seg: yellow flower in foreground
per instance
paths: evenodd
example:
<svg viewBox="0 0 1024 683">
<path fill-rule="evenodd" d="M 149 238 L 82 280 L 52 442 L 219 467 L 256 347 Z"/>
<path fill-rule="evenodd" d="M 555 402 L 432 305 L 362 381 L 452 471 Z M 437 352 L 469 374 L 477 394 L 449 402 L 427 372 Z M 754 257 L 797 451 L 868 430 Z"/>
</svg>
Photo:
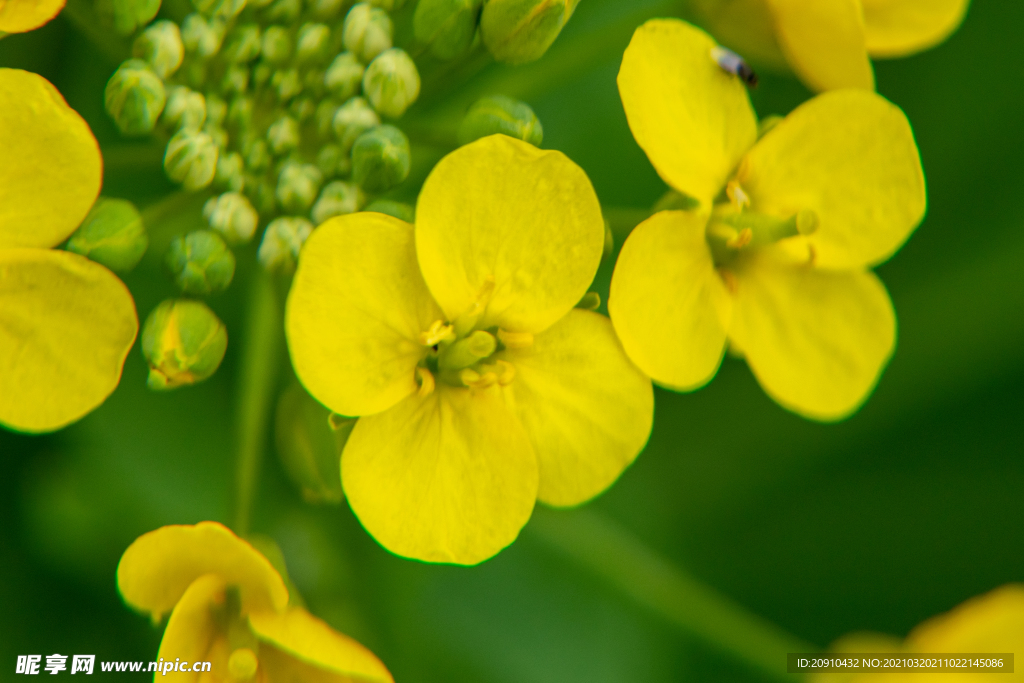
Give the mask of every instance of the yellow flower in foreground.
<svg viewBox="0 0 1024 683">
<path fill-rule="evenodd" d="M 823 94 L 802 105 L 758 139 L 758 125 L 742 82 L 718 67 L 710 55 L 716 43 L 703 32 L 679 20 L 652 20 L 637 30 L 623 58 L 618 83 L 631 131 L 661 176 L 670 186 L 700 202 L 696 211 L 661 211 L 637 227 L 625 242 L 612 279 L 608 310 L 628 355 L 658 383 L 680 390 L 698 389 L 715 375 L 727 343 L 745 358 L 761 385 L 780 405 L 812 419 L 835 420 L 850 414 L 867 398 L 895 345 L 895 315 L 885 287 L 868 268 L 889 258 L 917 226 L 926 211 L 924 178 L 912 131 L 902 111 L 876 94 L 855 89 Z"/>
<path fill-rule="evenodd" d="M 157 656 L 165 663 L 185 662 L 191 669 L 195 662 L 210 662 L 210 672 L 162 670 L 154 674 L 154 681 L 291 683 L 389 682 L 393 679 L 382 663 L 364 646 L 333 629 L 300 607 L 289 606 L 289 594 L 284 582 L 267 558 L 219 523 L 203 522 L 193 526 L 166 526 L 139 537 L 123 554 L 117 570 L 118 588 L 124 600 L 132 607 L 150 615 L 155 623 L 170 613 Z"/>
<path fill-rule="evenodd" d="M 922 51 L 941 43 L 961 25 L 970 0 L 699 0 L 699 11 L 708 26 L 723 42 L 762 64 L 783 66 L 787 63 L 807 86 L 818 91 L 841 88 L 874 89 L 874 75 L 870 59 L 902 57 Z"/>
<path fill-rule="evenodd" d="M 53 19 L 63 8 L 66 0 L 0 0 L 0 36 L 4 33 L 17 33 L 26 32 L 38 28 Z"/>
<path fill-rule="evenodd" d="M 893 653 L 984 654 L 1015 653 L 1018 657 L 1024 650 L 1024 585 L 1010 584 L 964 602 L 949 612 L 932 618 L 917 626 L 902 643 L 877 634 L 857 633 L 846 636 L 833 644 L 831 651 L 838 653 Z M 902 683 L 944 681 L 963 683 L 981 683 L 996 680 L 1024 680 L 1024 674 L 1019 661 L 1015 661 L 1013 675 L 973 672 L 937 673 L 888 673 L 854 674 L 830 673 L 811 676 L 812 683 Z"/>
<path fill-rule="evenodd" d="M 598 200 L 584 172 L 563 155 L 503 136 L 490 136 L 465 146 L 441 160 L 427 179 L 418 201 L 415 226 L 382 214 L 364 212 L 333 218 L 315 230 L 304 247 L 288 302 L 285 325 L 294 368 L 308 392 L 336 413 L 360 417 L 341 456 L 342 483 L 348 502 L 366 529 L 385 547 L 400 555 L 429 561 L 474 564 L 492 556 L 513 541 L 530 516 L 535 500 L 564 507 L 582 503 L 609 487 L 645 445 L 654 415 L 651 383 L 627 360 L 606 317 L 574 308 L 591 283 L 602 255 L 604 228 Z"/>
<path fill-rule="evenodd" d="M 133 299 L 121 281 L 106 268 L 77 254 L 50 249 L 68 237 L 84 219 L 99 193 L 102 173 L 101 152 L 88 126 L 50 83 L 38 75 L 14 69 L 0 69 L 0 425 L 28 432 L 52 431 L 80 418 L 101 404 L 117 385 L 125 358 L 134 340 L 138 325 Z"/>
</svg>

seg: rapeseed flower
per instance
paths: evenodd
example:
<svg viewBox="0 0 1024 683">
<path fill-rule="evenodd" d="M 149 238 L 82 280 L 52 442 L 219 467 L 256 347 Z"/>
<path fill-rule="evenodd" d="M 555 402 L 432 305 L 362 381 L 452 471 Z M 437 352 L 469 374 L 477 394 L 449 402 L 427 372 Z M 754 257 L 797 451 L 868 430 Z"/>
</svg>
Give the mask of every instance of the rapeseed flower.
<svg viewBox="0 0 1024 683">
<path fill-rule="evenodd" d="M 154 681 L 175 680 L 275 683 L 297 681 L 312 683 L 319 681 L 392 682 L 392 676 L 374 654 L 354 640 L 335 631 L 301 607 L 296 606 L 281 575 L 264 555 L 219 523 L 203 522 L 193 526 L 180 525 L 166 526 L 139 537 L 123 554 L 117 570 L 118 588 L 126 604 L 151 616 L 155 624 L 170 613 L 159 649 L 158 663 L 164 665 L 154 676 Z M 210 662 L 210 672 L 181 671 L 181 662 L 191 669 L 195 662 Z"/>
<path fill-rule="evenodd" d="M 722 41 L 761 63 L 774 66 L 789 66 L 807 86 L 817 91 L 844 88 L 874 89 L 875 84 L 871 58 L 894 58 L 906 56 L 928 49 L 942 42 L 960 26 L 967 11 L 969 0 L 699 0 L 698 10 L 706 24 Z"/>
<path fill-rule="evenodd" d="M 40 27 L 55 17 L 63 8 L 66 0 L 0 0 L 0 37 L 5 33 L 18 33 L 30 31 Z"/>
<path fill-rule="evenodd" d="M 104 401 L 117 385 L 126 356 L 134 340 L 138 326 L 133 299 L 123 283 L 106 268 L 75 253 L 51 249 L 68 237 L 84 219 L 99 193 L 103 168 L 99 148 L 88 126 L 46 79 L 25 71 L 0 68 L 0 424 L 29 433 L 56 430 L 84 416 Z"/>
<path fill-rule="evenodd" d="M 683 391 L 700 387 L 715 375 L 727 344 L 746 360 L 765 391 L 783 407 L 815 420 L 838 420 L 851 413 L 867 398 L 895 346 L 895 314 L 886 290 L 869 268 L 890 258 L 923 218 L 926 204 L 924 178 L 911 128 L 902 111 L 876 94 L 860 90 L 835 91 L 814 97 L 775 125 L 762 126 L 761 136 L 743 84 L 713 61 L 714 41 L 705 33 L 679 20 L 652 20 L 637 30 L 624 56 L 618 82 L 630 129 L 664 181 L 699 204 L 693 211 L 661 211 L 637 227 L 624 244 L 611 283 L 609 311 L 619 337 L 632 360 L 658 383 Z"/>
<path fill-rule="evenodd" d="M 286 329 L 294 368 L 310 394 L 336 413 L 359 417 L 340 459 L 345 496 L 363 525 L 381 544 L 398 555 L 429 561 L 475 565 L 511 543 L 529 518 L 536 500 L 559 506 L 579 505 L 609 487 L 645 445 L 654 415 L 651 382 L 627 359 L 606 317 L 573 307 L 586 293 L 603 255 L 604 229 L 599 202 L 584 172 L 559 152 L 539 150 L 525 142 L 496 134 L 473 142 L 442 159 L 425 182 L 417 204 L 415 227 L 388 215 L 366 212 L 332 218 L 313 232 L 303 250 L 287 304 Z"/>
</svg>

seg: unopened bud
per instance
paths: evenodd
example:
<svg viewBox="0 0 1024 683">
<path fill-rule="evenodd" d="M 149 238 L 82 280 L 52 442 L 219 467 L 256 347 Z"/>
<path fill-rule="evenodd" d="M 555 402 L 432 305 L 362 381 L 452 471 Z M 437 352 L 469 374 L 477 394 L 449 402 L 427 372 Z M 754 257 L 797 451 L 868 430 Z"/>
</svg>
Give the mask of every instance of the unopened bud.
<svg viewBox="0 0 1024 683">
<path fill-rule="evenodd" d="M 464 145 L 480 138 L 495 134 L 502 134 L 522 140 L 536 146 L 542 144 L 543 130 L 540 122 L 532 110 L 527 104 L 505 96 L 497 95 L 482 98 L 472 105 L 461 123 L 458 134 L 459 143 Z"/>
<path fill-rule="evenodd" d="M 357 212 L 365 199 L 363 192 L 357 185 L 342 181 L 333 181 L 325 186 L 312 210 L 312 216 L 314 224 L 318 225 L 332 217 Z"/>
<path fill-rule="evenodd" d="M 218 159 L 214 182 L 219 188 L 226 188 L 235 192 L 239 192 L 244 188 L 245 182 L 244 174 L 245 170 L 244 162 L 240 154 L 236 152 L 231 152 L 226 154 L 219 154 Z"/>
<path fill-rule="evenodd" d="M 228 62 L 247 63 L 257 58 L 260 54 L 262 46 L 262 37 L 260 28 L 258 24 L 250 23 L 234 27 L 227 36 L 221 54 Z"/>
<path fill-rule="evenodd" d="M 300 129 L 297 121 L 293 118 L 289 116 L 282 116 L 273 123 L 268 128 L 266 136 L 271 150 L 276 154 L 282 154 L 296 148 L 299 144 L 301 139 L 300 134 Z"/>
<path fill-rule="evenodd" d="M 221 363 L 227 347 L 227 332 L 225 326 L 206 305 L 198 301 L 177 299 L 164 301 L 150 313 L 144 325 L 141 338 L 142 350 L 149 366 L 148 386 L 155 390 L 167 390 L 200 382 L 211 376 Z"/>
<path fill-rule="evenodd" d="M 128 36 L 147 24 L 156 16 L 160 7 L 160 0 L 96 0 L 94 7 L 98 15 L 107 23 L 113 25 L 115 32 L 123 36 Z"/>
<path fill-rule="evenodd" d="M 207 119 L 207 125 L 214 127 L 220 127 L 225 122 L 228 107 L 226 102 L 222 98 L 215 94 L 211 93 L 206 97 Z"/>
<path fill-rule="evenodd" d="M 233 98 L 228 108 L 226 122 L 240 130 L 245 131 L 250 126 L 254 111 L 254 103 L 252 97 L 244 95 L 240 95 Z"/>
<path fill-rule="evenodd" d="M 225 34 L 225 24 L 219 19 L 208 19 L 199 14 L 194 13 L 185 17 L 181 29 L 181 33 L 184 46 L 188 53 L 207 59 L 215 55 L 219 50 Z"/>
<path fill-rule="evenodd" d="M 286 102 L 301 93 L 303 89 L 303 85 L 300 73 L 297 69 L 276 70 L 271 77 L 271 84 L 278 96 L 281 102 Z"/>
<path fill-rule="evenodd" d="M 312 0 L 310 8 L 314 17 L 321 21 L 330 22 L 336 19 L 342 8 L 346 4 L 347 0 Z"/>
<path fill-rule="evenodd" d="M 277 205 L 275 195 L 275 185 L 264 179 L 249 178 L 246 183 L 247 193 L 258 213 L 262 216 L 269 216 L 273 214 L 277 211 Z"/>
<path fill-rule="evenodd" d="M 277 406 L 275 425 L 275 439 L 278 455 L 286 471 L 300 490 L 304 499 L 311 503 L 339 503 L 343 497 L 340 476 L 340 456 L 349 435 L 356 422 L 355 418 L 330 420 L 331 413 L 314 399 L 296 382 L 283 392 Z"/>
<path fill-rule="evenodd" d="M 168 143 L 164 159 L 164 167 L 167 174 L 172 180 L 179 183 L 187 190 L 199 190 L 209 185 L 213 180 L 216 170 L 219 151 L 217 145 L 211 136 L 204 132 L 197 132 L 182 130 L 175 134 Z"/>
<path fill-rule="evenodd" d="M 413 206 L 405 203 L 387 199 L 376 199 L 364 207 L 363 211 L 382 213 L 399 219 L 408 223 L 413 223 L 415 219 L 415 210 Z"/>
<path fill-rule="evenodd" d="M 382 53 L 367 67 L 363 80 L 363 89 L 367 98 L 376 111 L 391 118 L 399 118 L 417 99 L 420 89 L 420 78 L 414 62 L 405 51 L 399 48 L 392 48 Z"/>
<path fill-rule="evenodd" d="M 162 120 L 166 126 L 172 129 L 181 129 L 197 131 L 203 127 L 206 117 L 206 101 L 202 94 L 194 91 L 184 86 L 173 86 L 167 90 L 166 104 L 163 111 Z"/>
<path fill-rule="evenodd" d="M 304 123 L 312 118 L 316 111 L 316 106 L 311 98 L 306 96 L 294 99 L 289 106 L 288 109 L 291 114 L 300 124 Z"/>
<path fill-rule="evenodd" d="M 392 21 L 387 12 L 382 9 L 363 2 L 353 6 L 346 16 L 343 27 L 343 42 L 346 49 L 354 54 L 365 63 L 372 61 L 375 57 L 384 51 L 391 48 L 393 44 L 393 26 Z"/>
<path fill-rule="evenodd" d="M 245 196 L 237 192 L 228 192 L 210 199 L 204 205 L 203 214 L 210 227 L 221 235 L 228 244 L 234 246 L 247 244 L 253 238 L 258 222 L 258 215 L 256 210 Z"/>
<path fill-rule="evenodd" d="M 315 119 L 317 131 L 320 136 L 326 138 L 330 137 L 332 133 L 332 122 L 338 108 L 338 104 L 334 101 L 328 98 L 320 101 L 316 108 L 315 115 Z"/>
<path fill-rule="evenodd" d="M 184 48 L 179 27 L 173 22 L 166 20 L 162 20 L 154 23 L 144 30 L 135 40 L 133 46 L 133 56 L 147 62 L 158 76 L 165 79 L 175 72 L 181 65 L 184 54 Z"/>
<path fill-rule="evenodd" d="M 229 286 L 235 272 L 235 257 L 221 236 L 217 233 L 210 230 L 199 230 L 176 238 L 170 243 L 165 259 L 165 264 L 177 286 L 185 293 L 204 296 L 221 292 Z"/>
<path fill-rule="evenodd" d="M 331 32 L 329 27 L 321 23 L 305 23 L 299 29 L 296 41 L 296 58 L 299 63 L 306 64 L 325 64 L 330 60 L 331 52 Z"/>
<path fill-rule="evenodd" d="M 141 135 L 151 132 L 165 105 L 166 95 L 163 82 L 158 75 L 151 70 L 146 62 L 133 58 L 123 63 L 109 80 L 105 90 L 105 108 L 124 135 Z"/>
<path fill-rule="evenodd" d="M 268 168 L 272 159 L 267 142 L 261 139 L 256 139 L 247 142 L 243 148 L 243 156 L 246 167 L 249 171 L 256 173 L 260 173 Z"/>
<path fill-rule="evenodd" d="M 362 83 L 365 67 L 352 52 L 345 52 L 338 55 L 333 61 L 325 73 L 324 82 L 327 89 L 341 101 L 346 101 L 357 94 Z"/>
<path fill-rule="evenodd" d="M 274 220 L 267 226 L 257 254 L 258 259 L 265 269 L 271 272 L 289 273 L 294 271 L 302 246 L 313 230 L 313 226 L 307 219 L 295 217 L 282 217 Z"/>
<path fill-rule="evenodd" d="M 67 250 L 84 256 L 117 272 L 124 273 L 132 270 L 143 256 L 148 246 L 148 238 L 139 212 L 131 202 L 120 199 L 111 199 L 100 197 L 81 225 L 71 237 L 66 246 Z"/>
<path fill-rule="evenodd" d="M 262 45 L 262 53 L 263 59 L 272 64 L 281 64 L 285 63 L 290 59 L 292 51 L 292 41 L 287 29 L 281 26 L 269 26 L 263 34 Z"/>
<path fill-rule="evenodd" d="M 372 129 L 380 124 L 380 118 L 371 106 L 362 97 L 356 97 L 349 100 L 337 110 L 332 123 L 334 131 L 343 151 L 349 151 L 357 139 L 367 131 Z"/>
<path fill-rule="evenodd" d="M 481 16 L 480 25 L 481 37 L 485 46 L 496 60 L 512 64 L 521 64 L 539 59 L 556 39 L 576 8 L 579 0 L 489 0 L 485 3 Z"/>
<path fill-rule="evenodd" d="M 378 7 L 388 12 L 392 12 L 401 9 L 406 4 L 406 0 L 369 0 L 369 4 L 373 5 L 374 7 Z"/>
<path fill-rule="evenodd" d="M 302 11 L 302 0 L 275 0 L 266 10 L 264 14 L 268 21 L 289 25 L 294 23 L 298 18 Z"/>
<path fill-rule="evenodd" d="M 442 60 L 451 60 L 465 53 L 472 43 L 476 32 L 483 0 L 419 0 L 414 16 L 414 33 L 417 41 L 428 46 L 432 55 Z"/>
<path fill-rule="evenodd" d="M 221 91 L 225 93 L 243 93 L 247 90 L 249 83 L 249 68 L 243 64 L 232 64 L 226 68 L 221 83 Z"/>
<path fill-rule="evenodd" d="M 211 17 L 217 17 L 225 19 L 231 19 L 238 15 L 244 8 L 246 3 L 245 0 L 192 0 L 192 3 L 196 10 L 202 14 Z"/>
<path fill-rule="evenodd" d="M 327 180 L 339 174 L 341 167 L 341 162 L 343 155 L 340 146 L 333 144 L 329 144 L 322 146 L 317 155 L 316 164 Z"/>
<path fill-rule="evenodd" d="M 411 159 L 409 141 L 402 131 L 392 125 L 382 125 L 367 132 L 358 138 L 352 149 L 353 179 L 366 190 L 370 192 L 383 192 L 401 183 L 409 175 Z"/>
<path fill-rule="evenodd" d="M 315 165 L 290 162 L 285 164 L 279 176 L 276 192 L 277 199 L 286 211 L 294 213 L 304 213 L 308 211 L 316 199 L 323 177 L 321 172 Z"/>
</svg>

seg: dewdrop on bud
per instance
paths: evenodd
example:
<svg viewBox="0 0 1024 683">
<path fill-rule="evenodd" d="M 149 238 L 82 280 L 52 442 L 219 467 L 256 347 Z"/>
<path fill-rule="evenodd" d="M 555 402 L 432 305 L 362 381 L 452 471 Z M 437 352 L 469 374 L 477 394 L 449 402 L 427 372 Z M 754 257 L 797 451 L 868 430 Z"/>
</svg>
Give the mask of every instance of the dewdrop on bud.
<svg viewBox="0 0 1024 683">
<path fill-rule="evenodd" d="M 281 273 L 288 273 L 293 272 L 298 259 L 301 248 L 313 229 L 312 223 L 304 218 L 292 217 L 282 217 L 274 220 L 267 226 L 256 257 L 267 271 Z"/>
<path fill-rule="evenodd" d="M 299 123 L 290 116 L 282 116 L 269 126 L 266 136 L 270 149 L 276 154 L 282 154 L 296 148 L 299 144 L 301 140 Z"/>
<path fill-rule="evenodd" d="M 339 108 L 335 114 L 332 124 L 336 137 L 340 144 L 343 151 L 349 151 L 359 136 L 380 124 L 380 118 L 371 106 L 362 97 L 356 97 L 351 99 Z"/>
<path fill-rule="evenodd" d="M 458 141 L 462 145 L 493 134 L 502 134 L 522 140 L 536 146 L 542 144 L 543 130 L 540 122 L 530 107 L 522 102 L 505 96 L 497 95 L 482 98 L 472 105 L 461 123 L 458 133 Z"/>
<path fill-rule="evenodd" d="M 357 139 L 352 150 L 353 180 L 369 192 L 382 192 L 392 188 L 405 180 L 410 171 L 411 155 L 408 139 L 402 131 L 392 125 L 382 125 L 365 133 Z"/>
<path fill-rule="evenodd" d="M 140 261 L 148 246 L 148 238 L 139 212 L 130 201 L 100 197 L 81 225 L 71 237 L 66 246 L 67 250 L 84 256 L 116 272 L 123 273 L 131 271 Z"/>
<path fill-rule="evenodd" d="M 207 59 L 215 55 L 220 49 L 225 33 L 225 24 L 218 19 L 208 19 L 198 14 L 193 13 L 185 17 L 181 27 L 181 35 L 186 52 L 194 54 L 203 59 Z"/>
<path fill-rule="evenodd" d="M 324 78 L 324 83 L 327 89 L 341 101 L 346 101 L 357 94 L 361 86 L 365 67 L 352 52 L 345 52 L 338 55 L 327 69 Z"/>
<path fill-rule="evenodd" d="M 413 206 L 405 203 L 387 199 L 377 199 L 364 207 L 362 211 L 382 213 L 399 219 L 408 223 L 414 223 L 415 217 L 415 210 Z"/>
<path fill-rule="evenodd" d="M 296 41 L 296 60 L 302 64 L 326 64 L 331 58 L 331 32 L 329 27 L 320 23 L 305 23 L 299 29 Z"/>
<path fill-rule="evenodd" d="M 96 0 L 94 7 L 97 15 L 107 23 L 113 25 L 115 32 L 122 36 L 129 36 L 139 28 L 149 23 L 156 15 L 160 8 L 160 0 Z"/>
<path fill-rule="evenodd" d="M 165 264 L 175 283 L 184 293 L 202 296 L 215 294 L 225 290 L 231 283 L 235 269 L 235 257 L 221 236 L 217 233 L 210 230 L 199 230 L 176 238 L 170 243 L 165 259 Z"/>
<path fill-rule="evenodd" d="M 580 0 L 488 0 L 484 5 L 480 21 L 481 38 L 486 48 L 496 60 L 512 64 L 522 64 L 540 59 L 558 36 L 573 13 Z"/>
<path fill-rule="evenodd" d="M 220 55 L 229 62 L 240 63 L 247 63 L 257 58 L 260 54 L 262 46 L 262 34 L 258 24 L 246 24 L 234 27 L 226 38 Z"/>
<path fill-rule="evenodd" d="M 212 137 L 206 133 L 183 130 L 175 134 L 168 143 L 164 159 L 164 167 L 167 174 L 172 180 L 179 183 L 187 190 L 199 190 L 208 186 L 212 181 L 216 172 L 219 150 Z"/>
<path fill-rule="evenodd" d="M 142 331 L 141 340 L 142 350 L 149 366 L 148 387 L 155 390 L 167 390 L 200 382 L 211 376 L 220 365 L 227 347 L 227 332 L 225 326 L 204 303 L 196 301 L 179 299 L 164 301 L 148 315 Z"/>
<path fill-rule="evenodd" d="M 126 135 L 142 135 L 152 131 L 165 105 L 166 95 L 163 82 L 157 74 L 152 71 L 146 62 L 132 58 L 121 65 L 107 83 L 104 98 L 106 111 L 111 116 L 122 133 Z"/>
<path fill-rule="evenodd" d="M 165 79 L 174 73 L 182 64 L 184 53 L 184 47 L 179 27 L 173 22 L 166 20 L 162 20 L 154 23 L 144 30 L 135 40 L 133 46 L 133 56 L 147 62 L 158 76 Z"/>
<path fill-rule="evenodd" d="M 332 217 L 357 212 L 365 200 L 365 196 L 359 186 L 343 181 L 333 181 L 325 186 L 312 210 L 312 216 L 314 224 L 318 225 Z"/>
<path fill-rule="evenodd" d="M 168 89 L 166 103 L 162 116 L 162 121 L 168 128 L 197 131 L 203 127 L 206 117 L 206 101 L 202 94 L 194 91 L 184 86 L 172 86 Z"/>
<path fill-rule="evenodd" d="M 414 33 L 417 41 L 428 46 L 432 55 L 440 60 L 451 60 L 465 53 L 472 43 L 476 33 L 478 20 L 483 0 L 419 0 L 414 16 Z"/>
<path fill-rule="evenodd" d="M 323 177 L 321 172 L 315 165 L 290 162 L 285 164 L 280 173 L 276 191 L 276 196 L 281 205 L 286 211 L 294 213 L 306 213 L 316 199 Z"/>
<path fill-rule="evenodd" d="M 417 99 L 420 89 L 420 77 L 413 61 L 405 51 L 399 48 L 392 48 L 380 54 L 367 68 L 363 78 L 363 89 L 367 98 L 376 111 L 391 118 L 399 118 Z"/>
<path fill-rule="evenodd" d="M 343 26 L 343 41 L 345 49 L 353 53 L 366 64 L 382 52 L 393 47 L 393 26 L 392 21 L 387 12 L 382 9 L 364 2 L 354 5 L 346 16 Z"/>
<path fill-rule="evenodd" d="M 229 245 L 236 246 L 247 244 L 253 238 L 258 222 L 258 215 L 255 209 L 245 196 L 237 192 L 227 192 L 217 197 L 213 197 L 206 202 L 203 209 L 203 214 L 209 226 L 220 234 Z"/>
</svg>

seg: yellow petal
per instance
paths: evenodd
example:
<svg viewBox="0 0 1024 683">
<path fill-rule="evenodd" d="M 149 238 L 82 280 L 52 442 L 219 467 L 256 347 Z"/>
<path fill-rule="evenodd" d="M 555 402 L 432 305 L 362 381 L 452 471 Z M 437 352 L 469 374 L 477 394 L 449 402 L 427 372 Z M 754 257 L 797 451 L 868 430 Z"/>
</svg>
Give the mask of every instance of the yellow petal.
<svg viewBox="0 0 1024 683">
<path fill-rule="evenodd" d="M 225 604 L 225 590 L 227 585 L 223 577 L 215 574 L 206 574 L 197 578 L 189 585 L 172 611 L 162 638 L 157 658 L 172 663 L 179 659 L 189 664 L 200 661 L 209 661 L 207 656 L 218 630 L 214 607 Z M 172 681 L 176 683 L 193 683 L 199 680 L 201 672 L 179 672 L 169 671 L 165 675 L 161 669 L 160 677 L 153 679 Z"/>
<path fill-rule="evenodd" d="M 125 358 L 135 339 L 138 325 L 134 303 L 125 285 L 108 269 L 73 253 L 39 249 L 0 249 L 0 406 L 0 423 L 21 431 L 42 432 L 55 430 L 75 421 L 99 406 L 118 385 Z"/>
<path fill-rule="evenodd" d="M 969 0 L 861 0 L 865 19 L 867 50 L 873 57 L 900 57 L 927 49 L 941 43 L 961 25 L 968 8 Z"/>
<path fill-rule="evenodd" d="M 1024 586 L 1017 584 L 1009 584 L 967 601 L 947 613 L 932 618 L 915 628 L 907 638 L 906 649 L 911 652 L 1018 653 L 1024 651 Z M 956 676 L 958 680 L 974 681 L 973 677 L 961 675 Z M 978 680 L 989 680 L 984 675 L 977 675 Z"/>
<path fill-rule="evenodd" d="M 315 230 L 304 246 L 288 300 L 286 315 L 286 329 L 293 365 L 306 390 L 334 412 L 345 415 L 367 415 L 385 410 L 416 390 L 415 367 L 426 351 L 417 338 L 434 322 L 444 317 L 425 285 L 417 264 L 412 226 L 385 214 L 366 212 L 332 218 Z"/>
<path fill-rule="evenodd" d="M 750 197 L 753 210 L 787 217 L 807 208 L 814 211 L 819 218 L 819 229 L 805 240 L 813 247 L 817 267 L 842 269 L 861 268 L 885 261 L 903 244 L 923 218 L 926 207 L 925 181 L 917 148 L 909 122 L 901 110 L 878 95 L 861 91 L 841 91 L 822 94 L 797 108 L 756 144 L 741 168 L 739 180 Z M 808 253 L 802 238 L 794 238 L 792 244 L 800 244 L 804 258 Z"/>
<path fill-rule="evenodd" d="M 896 328 L 893 307 L 884 286 L 873 273 L 821 271 L 807 266 L 794 266 L 760 255 L 737 268 L 734 316 L 730 336 L 743 351 L 751 369 L 766 392 L 783 407 L 809 418 L 824 421 L 840 420 L 853 412 L 868 398 L 894 349 Z"/>
<path fill-rule="evenodd" d="M 586 292 L 596 272 L 603 251 L 604 225 L 598 199 L 585 173 L 560 152 L 539 150 L 530 144 L 497 134 L 466 145 L 440 160 L 427 179 L 419 197 L 416 212 L 416 247 L 425 281 L 450 320 L 468 311 L 493 282 L 493 291 L 480 326 L 498 325 L 509 330 L 539 332 L 565 315 Z"/>
<path fill-rule="evenodd" d="M 30 31 L 45 24 L 55 17 L 65 5 L 64 0 L 8 0 L 0 2 L 0 33 L 17 33 Z"/>
<path fill-rule="evenodd" d="M 632 134 L 664 181 L 675 189 L 698 199 L 707 207 L 724 186 L 739 161 L 756 139 L 756 120 L 744 86 L 737 77 L 722 70 L 710 55 L 717 43 L 706 33 L 680 20 L 658 19 L 649 21 L 637 29 L 624 55 L 618 78 L 618 87 Z"/>
<path fill-rule="evenodd" d="M 0 173 L 0 247 L 52 247 L 67 238 L 84 219 L 99 193 L 102 174 L 102 162 L 98 145 L 85 121 L 67 105 L 60 93 L 45 79 L 33 73 L 0 67 Z M 8 0 L 8 5 L 23 3 L 25 0 Z"/>
<path fill-rule="evenodd" d="M 304 669 L 303 662 L 317 673 L 329 672 L 347 676 L 360 681 L 381 681 L 390 683 L 393 679 L 386 668 L 375 655 L 362 645 L 349 637 L 335 631 L 322 621 L 300 608 L 292 608 L 283 613 L 261 612 L 250 614 L 249 619 L 250 626 L 261 640 L 270 642 L 274 649 L 260 649 L 260 660 L 270 681 L 293 680 L 284 675 L 288 669 Z"/>
<path fill-rule="evenodd" d="M 401 556 L 428 561 L 471 565 L 486 560 L 514 541 L 531 514 L 538 487 L 538 464 L 524 430 L 505 404 L 498 389 L 457 389 L 440 384 L 427 398 L 413 395 L 385 413 L 358 420 L 341 457 L 343 487 L 350 505 L 365 528 L 387 549 Z"/>
<path fill-rule="evenodd" d="M 268 560 L 248 543 L 236 536 L 224 526 L 215 522 L 202 522 L 196 525 L 174 525 L 161 527 L 136 539 L 123 555 L 117 569 L 118 587 L 124 600 L 138 610 L 151 613 L 156 620 L 172 609 L 193 581 L 206 574 L 215 574 L 223 578 L 227 585 L 239 587 L 243 613 L 265 610 L 283 610 L 288 602 L 288 593 L 280 576 Z"/>
<path fill-rule="evenodd" d="M 705 238 L 706 214 L 673 211 L 657 213 L 634 229 L 623 246 L 612 277 L 608 306 L 611 319 L 629 357 L 659 384 L 684 391 L 700 388 L 714 376 L 723 357 L 732 302 L 721 278 L 716 271 Z"/>
<path fill-rule="evenodd" d="M 507 350 L 497 356 L 515 367 L 515 379 L 505 389 L 534 447 L 540 468 L 538 499 L 551 505 L 568 506 L 580 504 L 607 489 L 632 462 L 646 444 L 652 425 L 654 404 L 652 384 L 626 356 L 608 319 L 601 315 L 584 310 L 573 310 L 555 325 L 535 337 L 534 343 L 526 348 Z"/>
<path fill-rule="evenodd" d="M 864 19 L 859 0 L 768 0 L 774 16 L 779 43 L 791 67 L 800 79 L 813 90 L 821 91 L 843 88 L 859 88 L 874 91 L 874 76 L 866 46 Z"/>
</svg>

